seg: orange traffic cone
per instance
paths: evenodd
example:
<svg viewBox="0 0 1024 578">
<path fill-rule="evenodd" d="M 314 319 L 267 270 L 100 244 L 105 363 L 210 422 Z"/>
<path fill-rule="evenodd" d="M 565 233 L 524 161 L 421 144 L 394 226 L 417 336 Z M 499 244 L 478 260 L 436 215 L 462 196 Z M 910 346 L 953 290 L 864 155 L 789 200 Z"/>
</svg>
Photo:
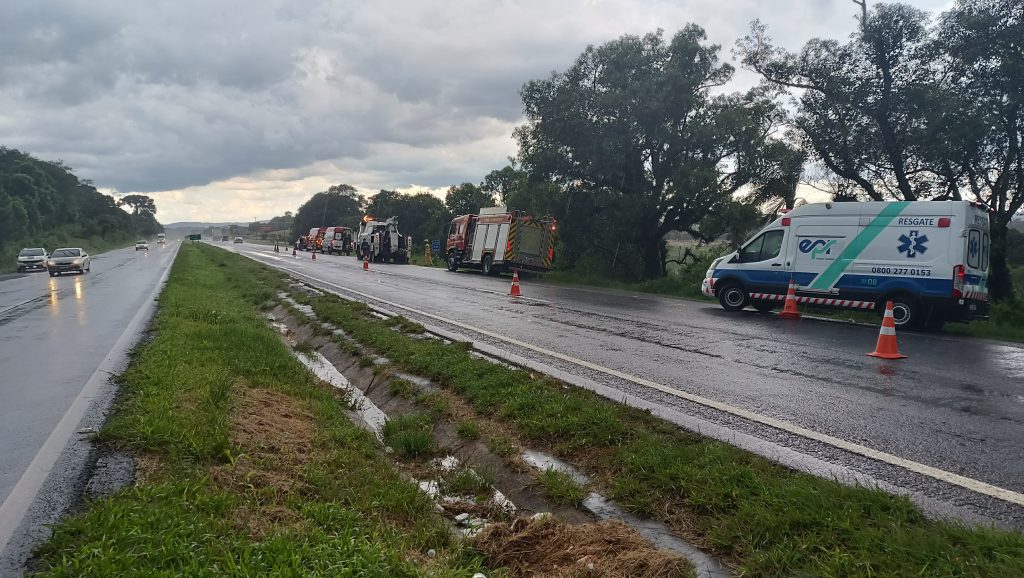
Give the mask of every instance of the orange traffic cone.
<svg viewBox="0 0 1024 578">
<path fill-rule="evenodd" d="M 899 353 L 898 349 L 895 326 L 893 311 L 893 303 L 891 300 L 886 303 L 886 310 L 883 317 L 877 342 L 875 351 L 866 354 L 869 356 L 886 359 L 903 359 L 908 357 Z"/>
<path fill-rule="evenodd" d="M 369 256 L 365 256 L 363 260 L 363 262 L 362 269 L 365 271 L 369 271 Z"/>
<path fill-rule="evenodd" d="M 795 281 L 791 278 L 783 309 L 779 314 L 779 318 L 790 319 L 799 319 L 801 316 L 797 306 L 796 287 Z"/>
<path fill-rule="evenodd" d="M 514 271 L 512 282 L 510 290 L 510 296 L 517 297 L 521 296 L 521 292 L 519 282 L 518 271 Z"/>
</svg>

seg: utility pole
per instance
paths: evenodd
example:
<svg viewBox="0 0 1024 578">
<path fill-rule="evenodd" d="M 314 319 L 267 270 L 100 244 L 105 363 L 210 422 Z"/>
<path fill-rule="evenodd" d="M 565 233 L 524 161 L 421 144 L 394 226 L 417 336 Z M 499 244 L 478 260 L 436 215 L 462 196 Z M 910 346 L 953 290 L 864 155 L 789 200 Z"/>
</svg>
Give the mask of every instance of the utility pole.
<svg viewBox="0 0 1024 578">
<path fill-rule="evenodd" d="M 326 225 L 325 223 L 327 207 L 328 205 L 329 197 L 326 193 L 325 196 L 324 207 L 322 216 L 321 227 L 325 227 Z"/>
</svg>

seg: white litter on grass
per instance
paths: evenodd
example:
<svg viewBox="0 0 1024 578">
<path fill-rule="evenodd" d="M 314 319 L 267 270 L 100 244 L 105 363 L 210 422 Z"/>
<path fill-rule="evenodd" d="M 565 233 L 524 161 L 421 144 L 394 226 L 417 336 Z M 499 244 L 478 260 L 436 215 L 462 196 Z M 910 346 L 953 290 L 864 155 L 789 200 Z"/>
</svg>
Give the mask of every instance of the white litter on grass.
<svg viewBox="0 0 1024 578">
<path fill-rule="evenodd" d="M 458 468 L 461 462 L 455 456 L 447 455 L 447 456 L 433 460 L 434 465 L 444 472 L 450 472 Z"/>
<path fill-rule="evenodd" d="M 492 502 L 508 514 L 516 514 L 517 508 L 513 502 L 501 492 L 495 488 L 493 491 Z"/>
<path fill-rule="evenodd" d="M 381 430 L 388 418 L 386 414 L 382 411 L 356 387 L 352 386 L 350 382 L 319 352 L 314 351 L 306 354 L 293 353 L 293 355 L 319 378 L 336 388 L 346 391 L 351 397 L 354 409 L 379 440 L 383 441 Z"/>
</svg>

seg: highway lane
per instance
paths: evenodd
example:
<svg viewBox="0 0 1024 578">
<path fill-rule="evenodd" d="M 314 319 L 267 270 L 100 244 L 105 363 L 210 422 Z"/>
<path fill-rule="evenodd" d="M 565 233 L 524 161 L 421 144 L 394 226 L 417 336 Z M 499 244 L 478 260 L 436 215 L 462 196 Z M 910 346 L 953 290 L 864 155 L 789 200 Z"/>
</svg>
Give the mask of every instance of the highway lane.
<svg viewBox="0 0 1024 578">
<path fill-rule="evenodd" d="M 150 251 L 135 251 L 131 248 L 94 255 L 90 272 L 84 275 L 66 275 L 53 278 L 42 272 L 0 280 L 0 504 L 9 511 L 14 506 L 8 498 L 61 420 L 97 371 L 108 359 L 115 344 L 123 342 L 126 329 L 149 298 L 172 261 L 177 244 L 164 247 L 154 245 Z M 3 519 L 4 531 L 12 521 Z"/>
<path fill-rule="evenodd" d="M 369 273 L 362 272 L 354 258 L 321 256 L 313 263 L 306 252 L 294 260 L 290 254 L 273 254 L 268 248 L 245 245 L 230 248 L 256 257 L 269 264 L 283 266 L 339 285 L 712 399 L 1016 492 L 1024 490 L 1024 347 L 990 341 L 911 333 L 900 334 L 900 348 L 910 359 L 893 363 L 865 357 L 877 338 L 876 328 L 808 320 L 793 322 L 754 313 L 728 314 L 715 305 L 625 292 L 550 285 L 524 279 L 524 300 L 507 299 L 509 278 L 486 278 L 474 272 L 452 273 L 439 269 L 373 264 Z M 940 497 L 968 503 L 961 495 Z"/>
</svg>

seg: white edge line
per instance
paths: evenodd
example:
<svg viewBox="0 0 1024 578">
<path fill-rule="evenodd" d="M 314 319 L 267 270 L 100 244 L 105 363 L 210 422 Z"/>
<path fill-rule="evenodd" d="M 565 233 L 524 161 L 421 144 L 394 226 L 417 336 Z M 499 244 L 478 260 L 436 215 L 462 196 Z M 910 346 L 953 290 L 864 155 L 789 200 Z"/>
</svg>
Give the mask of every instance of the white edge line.
<svg viewBox="0 0 1024 578">
<path fill-rule="evenodd" d="M 317 279 L 305 273 L 285 267 L 279 268 L 312 281 L 334 287 L 340 290 L 436 320 L 454 326 L 483 335 L 557 359 L 649 388 L 701 405 L 837 448 L 911 471 L 941 481 L 1024 507 L 1024 494 L 897 456 L 802 427 L 783 420 L 777 419 L 641 378 L 527 343 L 453 320 L 448 319 L 323 280 Z"/>
<path fill-rule="evenodd" d="M 156 285 L 118 339 L 60 420 L 0 507 L 0 552 L 4 551 L 50 473 L 90 406 L 99 389 L 112 376 L 124 353 L 133 345 L 138 333 L 138 328 L 149 320 L 156 301 L 168 277 L 178 250 L 176 250 Z"/>
</svg>

